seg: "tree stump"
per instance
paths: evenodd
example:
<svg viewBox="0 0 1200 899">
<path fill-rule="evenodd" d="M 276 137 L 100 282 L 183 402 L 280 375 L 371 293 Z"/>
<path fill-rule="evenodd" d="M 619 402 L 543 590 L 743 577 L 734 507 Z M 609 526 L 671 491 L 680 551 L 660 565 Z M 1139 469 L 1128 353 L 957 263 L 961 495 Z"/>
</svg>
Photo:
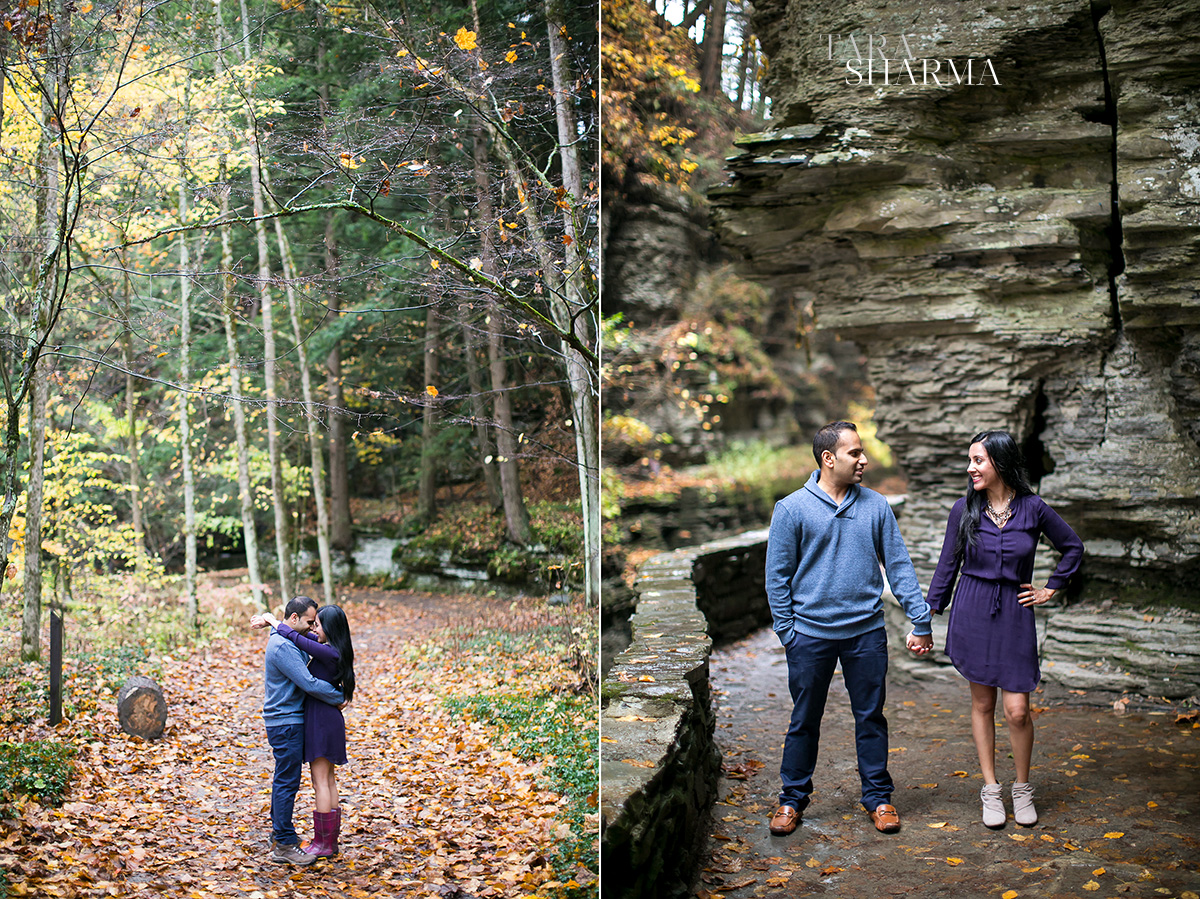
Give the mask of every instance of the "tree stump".
<svg viewBox="0 0 1200 899">
<path fill-rule="evenodd" d="M 135 675 L 128 678 L 121 688 L 118 695 L 118 711 L 120 726 L 124 732 L 150 740 L 159 738 L 164 730 L 167 717 L 167 705 L 162 690 L 154 680 L 140 675 Z"/>
</svg>

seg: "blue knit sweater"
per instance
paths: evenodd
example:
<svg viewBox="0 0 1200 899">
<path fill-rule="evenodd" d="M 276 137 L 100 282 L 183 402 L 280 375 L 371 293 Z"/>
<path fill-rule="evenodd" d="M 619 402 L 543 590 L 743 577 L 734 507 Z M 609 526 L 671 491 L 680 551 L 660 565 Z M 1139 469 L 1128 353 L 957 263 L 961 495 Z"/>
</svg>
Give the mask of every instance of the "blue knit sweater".
<svg viewBox="0 0 1200 899">
<path fill-rule="evenodd" d="M 265 695 L 262 715 L 266 725 L 304 724 L 304 698 L 306 693 L 332 705 L 341 705 L 344 700 L 343 694 L 327 682 L 312 676 L 307 666 L 310 657 L 287 639 L 273 630 L 267 645 L 265 663 Z"/>
<path fill-rule="evenodd" d="M 818 485 L 819 472 L 814 472 L 805 486 L 779 501 L 774 508 L 766 556 L 766 586 L 776 634 L 787 645 L 795 631 L 810 637 L 833 640 L 857 637 L 885 624 L 881 596 L 885 585 L 880 565 L 886 569 L 887 583 L 913 623 L 913 632 L 918 635 L 931 634 L 931 613 L 924 599 L 894 515 L 884 496 L 860 485 L 853 485 L 839 506 Z"/>
</svg>

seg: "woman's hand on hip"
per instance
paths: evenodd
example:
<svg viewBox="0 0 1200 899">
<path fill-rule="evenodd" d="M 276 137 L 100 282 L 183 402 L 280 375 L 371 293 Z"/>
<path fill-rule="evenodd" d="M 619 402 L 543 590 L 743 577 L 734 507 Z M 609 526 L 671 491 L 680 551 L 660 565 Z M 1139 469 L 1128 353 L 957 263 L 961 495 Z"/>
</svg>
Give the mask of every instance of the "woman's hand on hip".
<svg viewBox="0 0 1200 899">
<path fill-rule="evenodd" d="M 1048 602 L 1054 595 L 1057 591 L 1047 588 L 1035 588 L 1030 584 L 1021 584 L 1021 590 L 1018 594 L 1018 600 L 1021 605 L 1028 608 L 1037 605 L 1042 605 Z"/>
</svg>

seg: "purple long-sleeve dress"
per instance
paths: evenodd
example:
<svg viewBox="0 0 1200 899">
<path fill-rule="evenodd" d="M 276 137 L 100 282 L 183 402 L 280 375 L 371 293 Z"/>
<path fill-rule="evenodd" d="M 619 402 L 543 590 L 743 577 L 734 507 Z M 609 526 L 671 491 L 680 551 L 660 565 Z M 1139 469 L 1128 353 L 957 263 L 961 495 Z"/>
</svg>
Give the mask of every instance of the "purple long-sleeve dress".
<svg viewBox="0 0 1200 899">
<path fill-rule="evenodd" d="M 304 707 L 305 717 L 305 737 L 304 760 L 311 764 L 316 758 L 325 758 L 337 766 L 347 762 L 346 749 L 345 722 L 341 709 L 306 694 Z M 294 643 L 299 649 L 313 657 L 308 669 L 314 677 L 333 683 L 337 665 L 340 655 L 336 649 L 309 636 L 300 634 L 285 623 L 280 623 L 277 632 Z"/>
<path fill-rule="evenodd" d="M 1012 517 L 1001 529 L 984 513 L 975 546 L 967 546 L 961 566 L 955 560 L 954 551 L 960 520 L 966 506 L 966 498 L 958 499 L 950 513 L 943 547 L 926 599 L 935 613 L 951 608 L 945 650 L 957 670 L 970 682 L 1014 692 L 1032 692 L 1040 681 L 1034 609 L 1021 606 L 1017 598 L 1022 583 L 1031 583 L 1037 544 L 1043 533 L 1061 554 L 1061 559 L 1045 587 L 1059 591 L 1079 569 L 1084 545 L 1067 523 L 1034 493 L 1011 500 Z"/>
</svg>

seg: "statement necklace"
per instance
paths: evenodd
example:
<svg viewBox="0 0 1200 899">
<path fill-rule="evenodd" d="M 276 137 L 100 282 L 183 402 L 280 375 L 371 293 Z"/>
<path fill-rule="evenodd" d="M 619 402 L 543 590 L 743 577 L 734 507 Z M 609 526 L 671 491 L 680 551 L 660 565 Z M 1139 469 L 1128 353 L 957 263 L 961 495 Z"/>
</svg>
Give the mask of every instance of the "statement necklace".
<svg viewBox="0 0 1200 899">
<path fill-rule="evenodd" d="M 986 511 L 988 515 L 998 528 L 1002 528 L 1011 518 L 1013 514 L 1011 507 L 1011 502 L 1014 497 L 1014 493 L 1011 490 L 1003 505 L 999 510 L 993 507 L 989 499 Z"/>
</svg>

